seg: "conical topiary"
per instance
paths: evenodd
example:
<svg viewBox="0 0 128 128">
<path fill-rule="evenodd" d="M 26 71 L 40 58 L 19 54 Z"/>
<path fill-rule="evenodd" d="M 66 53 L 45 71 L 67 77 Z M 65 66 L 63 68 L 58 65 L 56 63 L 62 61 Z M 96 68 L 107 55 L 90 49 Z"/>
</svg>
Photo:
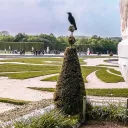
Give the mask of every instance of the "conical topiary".
<svg viewBox="0 0 128 128">
<path fill-rule="evenodd" d="M 82 111 L 82 106 L 83 96 L 85 95 L 85 91 L 84 82 L 82 77 L 81 70 L 78 57 L 77 54 L 76 48 L 67 48 L 65 51 L 65 53 L 62 67 L 57 83 L 56 87 L 56 91 L 54 95 L 54 99 L 55 103 L 56 106 L 61 109 L 67 114 L 68 114 L 72 115 L 77 114 Z"/>
</svg>

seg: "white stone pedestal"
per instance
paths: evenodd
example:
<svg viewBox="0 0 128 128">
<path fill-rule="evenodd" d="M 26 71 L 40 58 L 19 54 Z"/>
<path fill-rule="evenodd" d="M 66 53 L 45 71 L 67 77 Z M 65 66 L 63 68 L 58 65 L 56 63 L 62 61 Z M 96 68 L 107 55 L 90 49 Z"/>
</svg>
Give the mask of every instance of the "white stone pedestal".
<svg viewBox="0 0 128 128">
<path fill-rule="evenodd" d="M 118 48 L 118 50 L 119 62 L 118 61 L 120 68 L 120 72 L 121 70 L 122 76 L 123 76 L 125 81 L 128 83 L 128 39 L 127 39 L 123 40 L 123 41 L 119 43 Z"/>
</svg>

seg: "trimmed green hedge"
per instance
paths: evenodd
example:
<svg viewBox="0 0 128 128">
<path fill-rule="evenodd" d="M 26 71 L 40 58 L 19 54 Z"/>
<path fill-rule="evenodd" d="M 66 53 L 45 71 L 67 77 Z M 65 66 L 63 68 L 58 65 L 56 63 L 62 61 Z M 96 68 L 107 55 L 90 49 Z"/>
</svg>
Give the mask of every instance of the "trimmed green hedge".
<svg viewBox="0 0 128 128">
<path fill-rule="evenodd" d="M 31 51 L 33 46 L 35 50 L 45 49 L 44 48 L 44 43 L 42 42 L 0 42 L 0 50 L 6 50 L 4 49 L 9 50 L 9 46 L 10 46 L 12 50 L 13 49 L 16 50 L 14 49 L 18 50 L 25 49 L 25 51 Z"/>
<path fill-rule="evenodd" d="M 68 114 L 72 115 L 80 113 L 82 111 L 82 107 L 83 97 L 85 95 L 85 91 L 84 82 L 82 76 L 79 60 L 77 54 L 77 52 L 75 48 L 67 48 L 65 52 L 62 68 L 58 79 L 56 87 L 56 91 L 54 95 L 54 100 L 57 107 L 62 109 L 66 114 Z"/>
</svg>

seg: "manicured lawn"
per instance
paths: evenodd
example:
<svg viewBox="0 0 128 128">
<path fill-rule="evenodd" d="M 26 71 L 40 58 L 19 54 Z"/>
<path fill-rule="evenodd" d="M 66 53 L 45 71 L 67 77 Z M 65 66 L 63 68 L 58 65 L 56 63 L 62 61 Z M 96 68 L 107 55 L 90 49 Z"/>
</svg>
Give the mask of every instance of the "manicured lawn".
<svg viewBox="0 0 128 128">
<path fill-rule="evenodd" d="M 17 100 L 6 98 L 0 98 L 0 102 L 13 104 L 16 105 L 23 105 L 31 102 L 29 101 Z"/>
<path fill-rule="evenodd" d="M 103 67 L 97 67 L 87 66 L 85 67 L 81 67 L 82 71 L 83 78 L 85 83 L 87 83 L 88 82 L 86 78 L 89 74 L 97 70 L 98 70 L 96 73 L 97 77 L 103 81 L 107 83 L 111 83 L 124 82 L 123 78 L 122 77 L 111 74 L 106 71 L 108 69 Z M 58 77 L 58 75 L 55 76 L 46 78 L 41 81 L 57 81 Z M 110 71 L 116 74 L 120 74 L 120 72 L 113 69 L 109 69 Z"/>
<path fill-rule="evenodd" d="M 60 75 L 56 75 L 56 76 L 49 77 L 42 80 L 43 81 L 53 81 L 53 82 L 58 80 L 58 76 Z"/>
<path fill-rule="evenodd" d="M 87 76 L 91 73 L 97 69 L 93 68 L 92 69 L 90 68 L 88 69 L 83 67 L 82 69 L 82 73 L 84 81 L 86 84 L 88 81 L 86 79 Z M 56 76 L 49 77 L 42 80 L 43 81 L 57 81 L 58 80 L 58 76 L 60 75 L 56 75 Z"/>
<path fill-rule="evenodd" d="M 1 64 L 0 67 L 0 72 L 5 72 L 4 74 L 0 74 L 0 76 L 6 76 L 10 78 L 17 79 L 24 79 L 36 77 L 41 76 L 52 74 L 55 74 L 60 72 L 61 66 L 51 66 L 41 65 L 35 66 L 37 65 L 33 65 L 29 66 L 31 65 L 14 64 Z M 91 73 L 97 70 L 100 70 L 96 72 L 96 73 L 98 77 L 98 78 L 107 83 L 114 83 L 122 81 L 124 81 L 122 77 L 116 76 L 111 74 L 106 71 L 107 68 L 103 67 L 84 66 L 81 66 L 82 73 L 84 80 L 84 82 L 88 83 L 87 82 L 86 77 Z M 59 76 L 55 76 L 42 80 L 49 81 L 57 81 L 58 77 Z M 110 71 L 114 72 L 118 74 L 119 74 L 119 72 L 115 70 L 110 69 Z M 5 73 L 7 72 L 19 72 L 17 73 Z M 107 78 L 105 77 L 106 75 L 107 77 Z"/>
<path fill-rule="evenodd" d="M 17 79 L 24 79 L 36 77 L 41 76 L 52 74 L 59 73 L 60 71 L 60 66 L 41 66 L 37 65 L 39 66 L 34 65 L 28 66 L 30 65 L 25 65 L 9 64 L 3 64 L 5 65 L 0 65 L 0 72 L 6 72 L 1 74 L 0 75 L 1 76 L 6 76 L 10 78 Z M 5 73 L 7 72 L 15 72 L 13 73 Z M 17 72 L 19 73 L 14 73 Z"/>
<path fill-rule="evenodd" d="M 64 58 L 54 58 L 50 57 L 48 58 L 24 58 L 12 59 L 4 60 L 0 60 L 2 62 L 14 62 L 27 63 L 38 64 L 42 64 L 57 65 L 62 65 L 63 59 Z M 87 63 L 83 62 L 83 58 L 79 58 L 80 64 L 85 64 Z"/>
<path fill-rule="evenodd" d="M 81 67 L 83 78 L 85 83 L 89 82 L 86 80 L 86 78 L 87 76 L 91 73 L 97 70 L 98 70 L 100 69 L 97 67 L 85 66 L 87 67 Z M 46 78 L 41 81 L 57 81 L 58 77 L 58 75 L 55 76 Z M 104 68 L 99 68 L 101 69 L 106 69 Z"/>
<path fill-rule="evenodd" d="M 86 89 L 86 95 L 94 96 L 98 96 L 113 97 L 128 97 L 128 89 Z M 41 91 L 55 92 L 55 88 L 44 88 L 32 87 L 28 87 L 28 88 Z"/>
<path fill-rule="evenodd" d="M 100 96 L 113 97 L 128 97 L 128 89 L 87 89 L 86 93 L 88 94 L 86 95 L 96 96 Z"/>
<path fill-rule="evenodd" d="M 81 67 L 82 71 L 83 78 L 85 83 L 89 83 L 88 82 L 86 78 L 89 74 L 99 69 L 98 67 L 87 66 L 85 67 Z M 103 67 L 103 69 L 104 69 L 104 68 Z"/>
<path fill-rule="evenodd" d="M 29 71 L 43 71 L 52 70 L 56 70 L 60 71 L 60 66 L 51 66 L 41 65 L 43 66 L 39 65 L 38 66 L 36 65 L 29 65 L 15 64 L 1 64 L 0 67 L 0 72 L 14 72 Z"/>
<path fill-rule="evenodd" d="M 124 81 L 123 77 L 118 76 L 111 74 L 106 71 L 106 69 L 101 69 L 103 70 L 99 70 L 96 72 L 96 76 L 104 82 L 109 83 L 113 83 L 124 82 Z"/>
<path fill-rule="evenodd" d="M 100 64 L 96 66 L 101 66 L 112 67 L 118 67 L 120 66 L 112 65 L 108 65 Z"/>
<path fill-rule="evenodd" d="M 109 71 L 118 75 L 121 75 L 121 72 L 114 69 L 109 69 Z"/>
<path fill-rule="evenodd" d="M 27 88 L 37 90 L 41 91 L 54 92 L 55 92 L 55 88 L 43 88 L 33 87 L 29 87 Z"/>
<path fill-rule="evenodd" d="M 50 62 L 55 63 L 62 62 L 63 58 L 52 58 L 48 57 L 50 58 L 23 58 L 13 59 L 5 60 L 1 60 L 1 62 L 16 62 L 27 63 L 40 64 L 44 64 L 49 63 L 50 65 Z"/>
<path fill-rule="evenodd" d="M 25 79 L 37 77 L 46 75 L 58 73 L 60 71 L 54 70 L 46 70 L 48 71 L 43 71 L 39 72 L 41 71 L 37 72 L 29 72 L 15 73 L 9 73 L 5 74 L 7 73 L 3 74 L 0 74 L 0 76 L 4 76 L 8 77 L 12 79 Z"/>
</svg>

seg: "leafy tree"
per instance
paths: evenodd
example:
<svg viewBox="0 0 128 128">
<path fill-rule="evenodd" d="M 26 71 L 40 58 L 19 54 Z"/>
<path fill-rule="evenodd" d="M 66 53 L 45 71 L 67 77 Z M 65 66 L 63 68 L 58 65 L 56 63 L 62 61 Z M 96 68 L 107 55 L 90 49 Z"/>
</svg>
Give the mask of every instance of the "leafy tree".
<svg viewBox="0 0 128 128">
<path fill-rule="evenodd" d="M 27 35 L 26 35 L 23 33 L 18 33 L 15 37 L 14 41 L 17 42 L 23 42 L 27 41 Z"/>
</svg>

